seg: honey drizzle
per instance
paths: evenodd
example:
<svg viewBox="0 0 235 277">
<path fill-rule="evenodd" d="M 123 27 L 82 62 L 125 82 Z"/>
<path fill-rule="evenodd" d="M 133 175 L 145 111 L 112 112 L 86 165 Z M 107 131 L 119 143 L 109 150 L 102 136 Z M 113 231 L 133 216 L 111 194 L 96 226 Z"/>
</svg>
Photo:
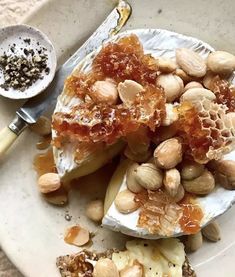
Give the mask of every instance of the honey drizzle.
<svg viewBox="0 0 235 277">
<path fill-rule="evenodd" d="M 43 150 L 47 149 L 50 145 L 51 141 L 51 135 L 47 136 L 45 136 L 41 138 L 40 139 L 36 144 L 36 148 L 39 150 Z"/>
<path fill-rule="evenodd" d="M 38 175 L 39 176 L 44 175 L 42 174 L 53 172 L 57 172 L 54 160 L 53 153 L 52 149 L 51 148 L 46 151 L 46 152 L 39 154 L 37 154 L 34 158 L 33 164 L 34 168 Z"/>
</svg>

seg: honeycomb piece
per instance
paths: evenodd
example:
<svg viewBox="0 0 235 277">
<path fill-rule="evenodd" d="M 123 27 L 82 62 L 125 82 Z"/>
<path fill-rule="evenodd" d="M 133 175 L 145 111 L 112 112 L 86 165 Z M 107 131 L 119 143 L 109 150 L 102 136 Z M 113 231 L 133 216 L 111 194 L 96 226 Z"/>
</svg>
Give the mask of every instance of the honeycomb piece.
<svg viewBox="0 0 235 277">
<path fill-rule="evenodd" d="M 147 82 L 148 83 L 155 84 L 157 75 L 159 74 L 157 64 L 155 59 L 150 55 L 145 55 L 141 43 L 136 35 L 129 35 L 131 36 L 124 37 L 113 43 L 110 43 L 103 47 L 102 49 L 95 58 L 93 62 L 93 69 L 96 74 L 103 74 L 104 76 L 112 78 L 119 82 L 127 80 L 133 80 L 138 82 L 142 84 Z"/>
<path fill-rule="evenodd" d="M 66 139 L 70 141 L 91 142 L 105 142 L 109 144 L 115 142 L 118 138 L 123 137 L 132 132 L 135 132 L 142 125 L 149 127 L 151 131 L 154 131 L 156 127 L 160 126 L 161 122 L 165 115 L 165 97 L 162 89 L 151 85 L 145 86 L 145 91 L 139 93 L 131 106 L 127 107 L 123 104 L 117 105 L 113 105 L 89 103 L 82 103 L 74 107 L 71 112 L 59 112 L 54 114 L 53 119 L 53 128 L 61 139 L 62 140 Z"/>
<path fill-rule="evenodd" d="M 230 121 L 226 115 L 228 109 L 225 105 L 212 102 L 208 98 L 194 103 L 184 102 L 178 108 L 179 113 L 178 130 L 179 134 L 183 139 L 187 152 L 193 156 L 194 160 L 200 163 L 206 163 L 210 160 L 215 159 L 221 159 L 224 154 L 230 152 L 235 146 L 235 130 L 231 119 Z"/>
<path fill-rule="evenodd" d="M 168 196 L 163 190 L 156 191 L 143 191 L 137 194 L 134 200 L 139 203 L 141 207 L 140 210 L 138 223 L 138 227 L 146 228 L 150 233 L 154 234 L 158 234 L 164 236 L 171 236 L 179 222 L 182 215 L 182 211 L 181 207 L 172 200 L 170 196 Z"/>
<path fill-rule="evenodd" d="M 223 80 L 218 76 L 216 76 L 212 81 L 212 89 L 216 96 L 216 102 L 219 104 L 223 104 L 227 106 L 229 112 L 234 112 L 235 110 L 235 88 L 230 85 L 228 81 L 224 80 Z"/>
</svg>

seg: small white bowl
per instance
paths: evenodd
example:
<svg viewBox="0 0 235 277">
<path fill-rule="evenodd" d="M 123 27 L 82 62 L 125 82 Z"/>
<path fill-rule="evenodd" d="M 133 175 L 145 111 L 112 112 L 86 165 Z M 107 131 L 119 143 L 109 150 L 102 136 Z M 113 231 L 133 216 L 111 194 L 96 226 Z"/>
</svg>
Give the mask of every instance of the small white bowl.
<svg viewBox="0 0 235 277">
<path fill-rule="evenodd" d="M 25 47 L 27 49 L 40 50 L 41 48 L 45 48 L 45 53 L 48 57 L 47 62 L 47 66 L 50 70 L 47 75 L 44 71 L 42 74 L 43 78 L 38 80 L 31 85 L 22 92 L 22 91 L 16 89 L 10 88 L 6 90 L 0 86 L 0 95 L 8 98 L 15 99 L 25 99 L 33 97 L 37 95 L 46 89 L 53 79 L 56 71 L 57 62 L 55 49 L 48 37 L 43 33 L 37 29 L 33 27 L 26 25 L 15 25 L 6 27 L 0 29 L 0 57 L 5 53 L 8 55 L 26 56 L 23 51 Z M 0 84 L 4 84 L 4 77 L 2 71 L 0 67 Z M 9 46 L 12 46 L 14 43 L 14 54 L 11 50 Z M 30 44 L 26 41 L 30 38 Z"/>
</svg>

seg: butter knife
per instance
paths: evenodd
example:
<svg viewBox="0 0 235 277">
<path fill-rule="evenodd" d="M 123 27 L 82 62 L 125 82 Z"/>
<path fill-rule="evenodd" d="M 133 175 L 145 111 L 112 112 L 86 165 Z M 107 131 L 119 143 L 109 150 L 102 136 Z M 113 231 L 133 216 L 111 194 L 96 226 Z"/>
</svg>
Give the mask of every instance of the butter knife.
<svg viewBox="0 0 235 277">
<path fill-rule="evenodd" d="M 44 112 L 56 103 L 57 98 L 63 89 L 64 81 L 72 72 L 76 65 L 88 54 L 98 47 L 107 39 L 111 36 L 119 32 L 131 15 L 131 6 L 125 1 L 121 0 L 108 16 L 106 19 L 80 48 L 68 59 L 56 73 L 53 81 L 45 91 L 39 95 L 27 101 L 16 113 L 16 115 L 12 122 L 6 127 L 0 131 L 0 157 L 7 151 L 23 130 L 31 124 L 35 123 Z"/>
</svg>

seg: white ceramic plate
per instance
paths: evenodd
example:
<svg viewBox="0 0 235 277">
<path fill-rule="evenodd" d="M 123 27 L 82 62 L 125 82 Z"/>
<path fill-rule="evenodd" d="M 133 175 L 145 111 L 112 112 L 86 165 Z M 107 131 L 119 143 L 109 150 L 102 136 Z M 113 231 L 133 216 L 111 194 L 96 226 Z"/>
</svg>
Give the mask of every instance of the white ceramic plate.
<svg viewBox="0 0 235 277">
<path fill-rule="evenodd" d="M 63 235 L 65 227 L 74 223 L 79 223 L 93 231 L 98 230 L 95 225 L 87 221 L 83 214 L 83 207 L 88 198 L 89 193 L 85 192 L 84 179 L 80 181 L 79 185 L 82 189 L 76 190 L 72 193 L 69 206 L 64 208 L 56 208 L 49 205 L 39 197 L 36 186 L 36 175 L 32 168 L 32 160 L 36 152 L 35 145 L 38 138 L 27 130 L 22 136 L 6 158 L 0 165 L 0 174 L 1 178 L 0 187 L 0 241 L 2 247 L 25 276 L 36 277 L 55 277 L 59 275 L 55 265 L 55 258 L 59 255 L 76 252 L 78 248 L 67 245 L 63 242 Z M 215 48 L 235 52 L 235 25 L 234 16 L 235 2 L 231 0 L 224 1 L 216 0 L 212 1 L 164 0 L 132 0 L 133 14 L 126 28 L 162 28 L 197 37 L 209 43 Z M 46 33 L 55 45 L 60 63 L 89 35 L 109 12 L 113 4 L 111 0 L 94 1 L 90 0 L 50 0 L 36 12 L 23 22 L 34 25 Z M 235 241 L 235 207 L 221 217 L 219 221 L 222 228 L 222 239 L 218 244 L 205 243 L 202 249 L 191 256 L 191 260 L 197 271 L 199 277 L 206 277 L 210 275 L 214 277 L 234 277 Z M 126 238 L 122 235 L 99 228 L 93 241 L 93 247 L 99 250 L 108 247 L 119 247 Z M 21 103 L 0 98 L 0 127 L 5 126 L 11 119 L 16 108 Z M 101 172 L 85 181 L 91 184 L 85 188 L 97 195 L 102 195 L 109 176 Z M 67 210 L 72 217 L 71 223 L 64 219 Z M 110 167 L 107 171 L 111 172 Z"/>
</svg>

